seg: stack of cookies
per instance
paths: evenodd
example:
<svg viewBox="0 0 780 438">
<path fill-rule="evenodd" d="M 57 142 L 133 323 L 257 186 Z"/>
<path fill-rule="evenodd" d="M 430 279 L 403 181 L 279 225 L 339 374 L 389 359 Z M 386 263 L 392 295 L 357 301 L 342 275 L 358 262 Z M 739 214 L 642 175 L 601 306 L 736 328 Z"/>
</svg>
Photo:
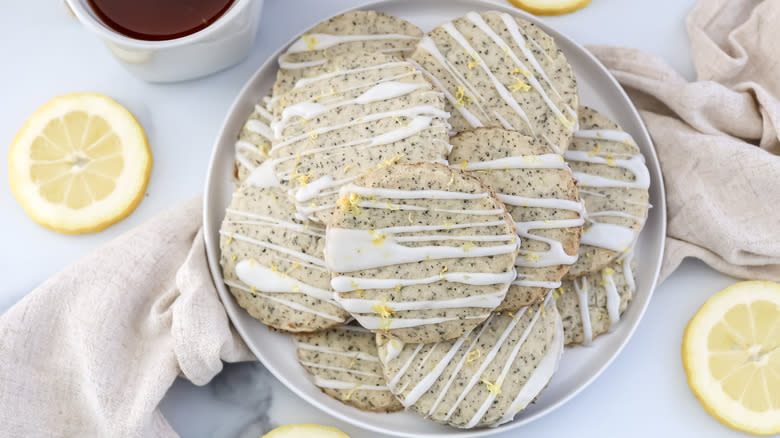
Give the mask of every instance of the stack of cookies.
<svg viewBox="0 0 780 438">
<path fill-rule="evenodd" d="M 270 96 L 261 99 L 237 139 L 234 177 L 238 186 L 220 229 L 223 279 L 243 309 L 269 327 L 291 335 L 300 363 L 323 392 L 355 408 L 378 412 L 409 410 L 437 422 L 465 429 L 506 423 L 535 400 L 553 377 L 566 345 L 587 344 L 615 327 L 636 290 L 632 248 L 647 216 L 649 176 L 640 151 L 630 135 L 598 111 L 580 105 L 573 71 L 552 38 L 532 23 L 499 12 L 471 13 L 424 33 L 411 23 L 380 12 L 352 11 L 311 28 L 280 57 L 278 77 Z"/>
</svg>

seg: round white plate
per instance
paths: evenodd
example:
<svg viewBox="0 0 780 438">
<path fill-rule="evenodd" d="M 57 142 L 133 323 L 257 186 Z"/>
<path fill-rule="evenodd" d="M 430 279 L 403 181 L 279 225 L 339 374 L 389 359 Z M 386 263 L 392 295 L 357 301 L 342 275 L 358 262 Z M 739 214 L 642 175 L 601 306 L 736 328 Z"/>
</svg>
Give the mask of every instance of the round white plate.
<svg viewBox="0 0 780 438">
<path fill-rule="evenodd" d="M 572 65 L 578 81 L 581 103 L 595 108 L 611 117 L 633 136 L 644 154 L 651 176 L 650 201 L 653 206 L 635 249 L 638 266 L 637 292 L 622 319 L 611 334 L 599 338 L 589 347 L 576 347 L 565 351 L 559 370 L 536 402 L 518 415 L 514 421 L 494 429 L 462 430 L 440 425 L 406 412 L 387 414 L 363 412 L 340 403 L 321 392 L 297 363 L 294 346 L 289 336 L 271 331 L 240 308 L 223 283 L 219 261 L 219 229 L 234 189 L 232 179 L 235 140 L 257 101 L 268 93 L 276 76 L 278 56 L 287 46 L 282 47 L 265 62 L 242 89 L 228 113 L 214 147 L 206 182 L 204 206 L 204 227 L 208 261 L 214 281 L 232 322 L 251 350 L 270 372 L 300 397 L 337 418 L 369 430 L 398 436 L 415 437 L 440 437 L 449 436 L 470 437 L 485 436 L 518 427 L 552 411 L 580 392 L 608 366 L 631 337 L 646 308 L 656 283 L 663 253 L 666 218 L 663 184 L 657 157 L 648 134 L 636 110 L 616 81 L 598 61 L 582 47 L 529 15 L 507 5 L 477 0 L 431 0 L 397 1 L 384 0 L 368 4 L 360 8 L 381 11 L 406 19 L 427 31 L 446 21 L 463 15 L 469 11 L 498 10 L 508 12 L 534 22 L 553 37 Z"/>
</svg>

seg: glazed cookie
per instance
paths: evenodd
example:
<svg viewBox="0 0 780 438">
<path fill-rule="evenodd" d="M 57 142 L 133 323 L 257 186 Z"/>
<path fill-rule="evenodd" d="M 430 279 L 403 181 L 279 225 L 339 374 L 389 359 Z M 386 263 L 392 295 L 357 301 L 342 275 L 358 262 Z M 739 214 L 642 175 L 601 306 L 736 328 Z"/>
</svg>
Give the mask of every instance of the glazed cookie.
<svg viewBox="0 0 780 438">
<path fill-rule="evenodd" d="M 570 265 L 576 261 L 584 212 L 572 174 L 561 155 L 554 153 L 549 146 L 517 132 L 498 128 L 481 128 L 460 133 L 451 138 L 452 150 L 449 156 L 450 165 L 466 170 L 477 176 L 486 184 L 495 190 L 514 220 L 520 243 L 520 250 L 516 264 L 518 276 L 508 291 L 507 296 L 498 310 L 515 310 L 541 300 L 550 290 L 559 287 L 561 278 L 565 275 Z"/>
<path fill-rule="evenodd" d="M 272 116 L 265 107 L 265 98 L 255 105 L 254 110 L 240 132 L 238 139 L 235 145 L 235 158 L 234 177 L 239 184 L 246 179 L 252 171 L 262 164 L 269 156 L 271 144 L 271 140 L 273 136 L 270 126 Z"/>
<path fill-rule="evenodd" d="M 514 263 L 517 253 L 516 235 L 509 216 L 493 192 L 474 177 L 440 164 L 422 163 L 414 165 L 396 165 L 377 170 L 341 189 L 340 206 L 328 226 L 326 242 L 326 263 L 333 273 L 332 285 L 338 301 L 362 326 L 405 342 L 425 343 L 457 338 L 486 319 L 502 301 L 511 282 L 515 277 Z"/>
<path fill-rule="evenodd" d="M 348 54 L 367 53 L 381 53 L 403 57 L 407 56 L 412 52 L 423 33 L 419 28 L 406 21 L 388 14 L 371 11 L 350 11 L 320 23 L 307 31 L 288 48 L 286 52 L 279 57 L 279 71 L 272 91 L 275 97 L 281 96 L 294 87 L 297 80 L 307 76 L 310 68 L 322 65 L 329 59 Z"/>
<path fill-rule="evenodd" d="M 462 428 L 499 425 L 512 420 L 516 414 L 527 407 L 547 385 L 558 366 L 563 350 L 563 327 L 552 296 L 548 293 L 548 298 L 542 303 L 523 308 L 515 314 L 507 313 L 494 313 L 486 321 L 458 339 L 432 344 L 402 344 L 396 340 L 388 340 L 378 336 L 380 358 L 383 363 L 388 386 L 406 408 L 434 421 Z"/>
<path fill-rule="evenodd" d="M 598 336 L 611 330 L 619 320 L 636 290 L 633 259 L 628 252 L 627 256 L 616 261 L 596 273 L 587 275 L 570 280 L 565 280 L 560 288 L 555 291 L 557 306 L 563 320 L 565 344 L 569 346 L 577 344 L 589 344 Z"/>
<path fill-rule="evenodd" d="M 347 325 L 312 334 L 295 335 L 298 361 L 308 373 L 313 376 L 314 382 L 323 392 L 345 404 L 367 411 L 382 412 L 393 412 L 403 409 L 400 403 L 387 388 L 377 350 L 374 334 L 358 325 Z"/>
<path fill-rule="evenodd" d="M 284 192 L 276 187 L 260 187 L 251 184 L 257 177 L 255 173 L 234 194 L 220 230 L 221 263 L 224 281 L 241 306 L 251 315 L 271 327 L 288 332 L 312 332 L 340 325 L 346 321 L 348 314 L 333 301 L 329 285 L 330 275 L 325 266 L 322 253 L 324 246 L 324 229 L 315 225 L 298 222 Z M 265 168 L 261 166 L 255 172 L 261 171 Z"/>
<path fill-rule="evenodd" d="M 535 25 L 505 13 L 493 12 L 471 13 L 438 27 L 421 40 L 411 58 L 433 83 L 444 92 L 448 102 L 446 110 L 452 113 L 451 124 L 456 132 L 484 126 L 499 126 L 538 138 L 559 153 L 567 150 L 576 126 L 578 100 L 576 80 L 570 66 L 552 38 Z"/>
<path fill-rule="evenodd" d="M 297 86 L 287 94 L 289 106 L 276 114 L 272 127 L 276 136 L 271 152 L 277 177 L 289 190 L 298 210 L 302 215 L 325 223 L 336 206 L 339 187 L 354 180 L 368 171 L 398 162 L 445 161 L 448 150 L 448 115 L 443 109 L 443 97 L 407 62 L 381 54 L 337 58 L 324 65 L 310 78 L 300 80 Z"/>
<path fill-rule="evenodd" d="M 588 107 L 581 107 L 580 112 L 580 129 L 576 132 L 572 147 L 564 156 L 572 170 L 587 211 L 587 219 L 584 227 L 578 260 L 571 268 L 567 277 L 572 278 L 600 270 L 631 248 L 646 220 L 648 209 L 650 176 L 642 154 L 631 136 L 605 116 Z"/>
</svg>

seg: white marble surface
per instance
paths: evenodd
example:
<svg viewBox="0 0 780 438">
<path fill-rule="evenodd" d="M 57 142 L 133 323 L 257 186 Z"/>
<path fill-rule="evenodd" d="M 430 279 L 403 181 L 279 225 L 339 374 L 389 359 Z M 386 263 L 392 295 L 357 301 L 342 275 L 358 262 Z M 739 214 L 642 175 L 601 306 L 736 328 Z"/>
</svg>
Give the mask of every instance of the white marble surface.
<svg viewBox="0 0 780 438">
<path fill-rule="evenodd" d="M 5 280 L 0 288 L 0 312 L 4 311 L 45 279 L 96 246 L 137 225 L 169 205 L 200 193 L 213 139 L 231 101 L 244 82 L 272 51 L 293 35 L 326 16 L 363 2 L 352 0 L 267 0 L 255 49 L 246 61 L 228 70 L 203 79 L 168 85 L 147 84 L 128 75 L 111 57 L 101 42 L 68 16 L 57 0 L 7 1 L 0 16 L 2 102 L 0 106 L 0 140 L 7 146 L 28 115 L 53 95 L 75 91 L 98 91 L 112 96 L 130 108 L 145 126 L 154 151 L 155 165 L 146 199 L 128 219 L 104 232 L 88 236 L 62 236 L 43 229 L 28 219 L 13 197 L 7 184 L 7 166 L 0 166 L 0 242 L 0 272 Z M 659 287 L 637 333 L 618 359 L 594 384 L 559 410 L 514 434 L 590 437 L 619 436 L 723 436 L 736 435 L 709 417 L 688 390 L 678 354 L 684 325 L 706 297 L 735 281 L 691 260 Z M 257 364 L 230 365 L 210 384 L 202 388 L 178 380 L 163 402 L 163 411 L 182 437 L 258 437 L 271 426 L 292 422 L 320 422 L 341 427 L 354 437 L 375 436 L 333 420 L 290 393 Z M 545 20 L 583 45 L 599 43 L 637 47 L 661 56 L 688 78 L 694 77 L 683 20 L 694 0 L 594 0 L 591 6 L 575 14 Z"/>
</svg>

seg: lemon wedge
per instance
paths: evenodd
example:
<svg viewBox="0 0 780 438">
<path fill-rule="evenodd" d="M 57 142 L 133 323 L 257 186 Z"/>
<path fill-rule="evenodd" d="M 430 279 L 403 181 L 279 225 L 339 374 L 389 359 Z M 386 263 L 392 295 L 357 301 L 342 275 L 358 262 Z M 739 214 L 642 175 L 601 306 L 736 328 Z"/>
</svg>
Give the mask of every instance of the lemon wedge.
<svg viewBox="0 0 780 438">
<path fill-rule="evenodd" d="M 576 11 L 588 5 L 591 0 L 506 0 L 511 4 L 534 15 L 542 15 L 546 16 L 555 15 L 562 15 Z"/>
<path fill-rule="evenodd" d="M 689 385 L 706 410 L 719 421 L 734 429 L 759 435 L 768 435 L 780 432 L 780 284 L 762 281 L 746 281 L 730 286 L 707 300 L 687 325 L 682 342 L 682 359 Z"/>
<path fill-rule="evenodd" d="M 291 424 L 282 426 L 272 430 L 261 437 L 263 438 L 300 438 L 304 437 L 309 438 L 348 438 L 350 437 L 335 427 L 318 425 L 316 424 L 301 423 L 299 424 Z"/>
<path fill-rule="evenodd" d="M 152 155 L 144 130 L 128 110 L 107 96 L 94 93 L 75 93 L 55 97 L 36 111 L 17 134 L 12 142 L 9 153 L 9 180 L 12 191 L 29 216 L 42 226 L 61 233 L 80 234 L 100 231 L 128 216 L 143 198 L 152 168 Z"/>
</svg>

